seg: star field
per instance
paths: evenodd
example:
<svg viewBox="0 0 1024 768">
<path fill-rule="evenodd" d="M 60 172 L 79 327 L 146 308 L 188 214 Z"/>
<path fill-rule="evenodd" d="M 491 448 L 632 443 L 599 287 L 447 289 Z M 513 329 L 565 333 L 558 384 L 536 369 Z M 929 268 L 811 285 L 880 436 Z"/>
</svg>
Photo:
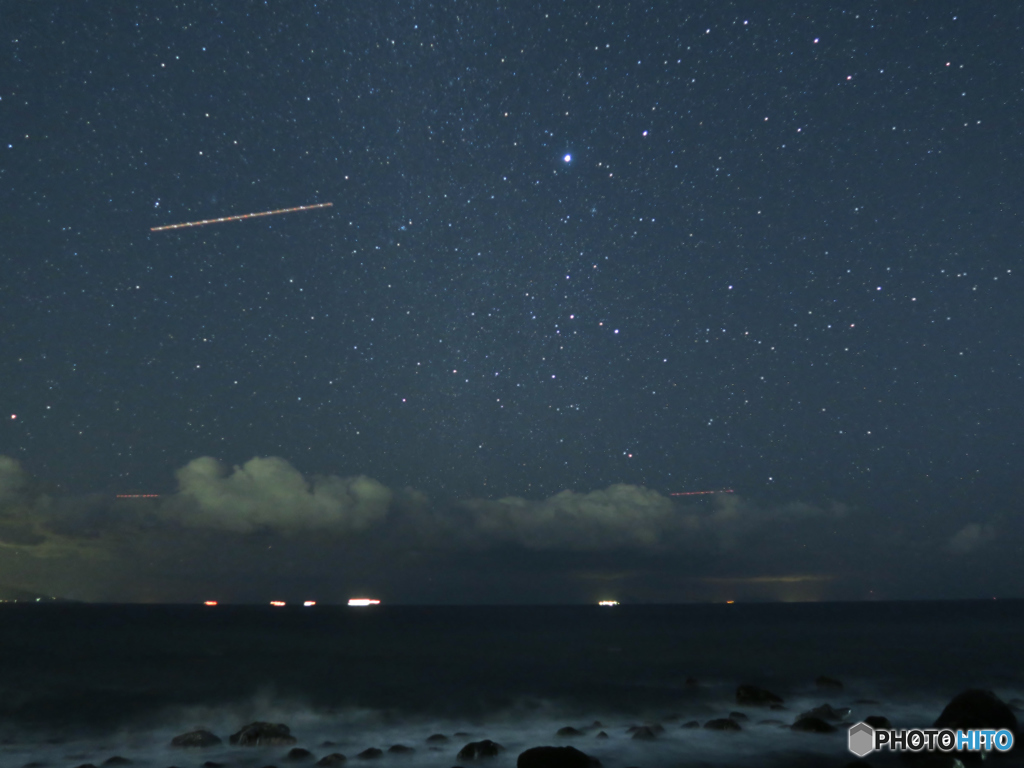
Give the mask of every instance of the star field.
<svg viewBox="0 0 1024 768">
<path fill-rule="evenodd" d="M 1021 196 L 1021 11 L 1012 7 L 948 3 L 792 6 L 411 2 L 367 6 L 162 3 L 132 8 L 12 6 L 2 42 L 5 79 L 0 86 L 0 330 L 1 451 L 69 492 L 169 492 L 174 469 L 203 454 L 236 464 L 255 456 L 282 456 L 304 472 L 358 474 L 443 497 L 532 497 L 628 482 L 666 492 L 732 487 L 759 499 L 835 499 L 901 514 L 1019 499 L 1022 431 Z M 333 208 L 152 234 L 153 226 L 327 202 Z"/>
</svg>

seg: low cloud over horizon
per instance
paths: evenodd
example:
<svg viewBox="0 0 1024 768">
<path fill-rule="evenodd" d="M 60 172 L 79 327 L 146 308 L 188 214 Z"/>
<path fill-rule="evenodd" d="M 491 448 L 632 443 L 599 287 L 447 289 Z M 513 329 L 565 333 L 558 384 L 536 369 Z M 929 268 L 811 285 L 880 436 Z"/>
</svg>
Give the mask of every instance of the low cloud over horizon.
<svg viewBox="0 0 1024 768">
<path fill-rule="evenodd" d="M 117 601 L 191 601 L 212 595 L 258 603 L 275 593 L 314 594 L 329 602 L 367 590 L 399 602 L 579 602 L 601 595 L 656 602 L 722 599 L 731 595 L 749 599 L 862 599 L 875 597 L 988 596 L 987 576 L 1009 552 L 996 519 L 956 520 L 916 538 L 886 524 L 885 517 L 832 500 L 764 505 L 735 493 L 679 501 L 642 486 L 617 484 L 586 492 L 566 490 L 536 501 L 516 496 L 437 503 L 415 489 L 394 490 L 367 476 L 305 476 L 283 457 L 256 457 L 232 468 L 211 457 L 198 457 L 176 471 L 177 491 L 155 499 L 55 495 L 10 457 L 0 456 L 0 584 L 75 599 Z"/>
</svg>

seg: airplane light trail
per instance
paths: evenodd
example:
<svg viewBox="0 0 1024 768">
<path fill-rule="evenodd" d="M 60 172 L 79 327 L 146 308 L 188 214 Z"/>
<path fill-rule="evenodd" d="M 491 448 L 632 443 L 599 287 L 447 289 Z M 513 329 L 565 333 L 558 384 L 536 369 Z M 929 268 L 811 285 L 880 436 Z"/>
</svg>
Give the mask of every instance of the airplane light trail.
<svg viewBox="0 0 1024 768">
<path fill-rule="evenodd" d="M 330 207 L 334 204 L 329 202 L 325 203 L 282 209 L 224 217 L 213 219 L 181 223 L 150 228 L 150 231 L 154 232 L 207 225 L 212 224 L 280 214 Z"/>
<path fill-rule="evenodd" d="M 722 493 L 734 493 L 733 489 L 723 489 L 721 490 L 714 490 L 690 492 L 684 492 L 670 493 L 669 496 L 681 496 L 702 495 Z"/>
</svg>

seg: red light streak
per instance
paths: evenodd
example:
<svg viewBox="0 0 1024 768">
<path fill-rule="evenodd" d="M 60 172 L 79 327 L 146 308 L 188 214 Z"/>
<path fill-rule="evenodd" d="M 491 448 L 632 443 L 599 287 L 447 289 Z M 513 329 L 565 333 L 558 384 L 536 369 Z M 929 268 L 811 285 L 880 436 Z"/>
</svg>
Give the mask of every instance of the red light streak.
<svg viewBox="0 0 1024 768">
<path fill-rule="evenodd" d="M 287 213 L 331 207 L 333 203 L 318 204 L 261 212 L 204 220 L 152 227 L 149 231 L 154 232 L 207 225 L 212 224 Z"/>
<path fill-rule="evenodd" d="M 678 492 L 668 494 L 671 496 L 682 496 L 703 495 L 723 493 L 734 493 L 734 490 L 730 489 L 723 489 L 719 490 L 714 490 L 690 492 Z"/>
</svg>

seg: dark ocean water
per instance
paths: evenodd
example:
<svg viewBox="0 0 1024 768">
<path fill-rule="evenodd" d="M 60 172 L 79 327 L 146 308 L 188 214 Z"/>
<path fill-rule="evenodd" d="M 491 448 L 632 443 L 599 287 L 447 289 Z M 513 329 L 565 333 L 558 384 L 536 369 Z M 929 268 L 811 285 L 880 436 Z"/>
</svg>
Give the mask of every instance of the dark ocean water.
<svg viewBox="0 0 1024 768">
<path fill-rule="evenodd" d="M 224 738 L 249 721 L 266 720 L 288 723 L 300 744 L 318 755 L 340 750 L 351 758 L 367 747 L 403 743 L 418 750 L 411 756 L 384 756 L 380 766 L 455 766 L 458 749 L 467 741 L 490 737 L 509 748 L 488 766 L 510 768 L 521 749 L 542 744 L 571 744 L 599 757 L 606 767 L 673 765 L 846 765 L 845 730 L 826 735 L 795 733 L 763 719 L 780 719 L 787 725 L 802 711 L 823 703 L 851 707 L 851 723 L 871 714 L 885 714 L 898 726 L 929 725 L 952 696 L 969 687 L 989 688 L 1006 701 L 1024 696 L 1024 601 L 934 603 L 781 604 L 589 607 L 346 607 L 15 605 L 0 605 L 0 766 L 21 766 L 35 759 L 54 765 L 100 764 L 116 753 L 144 766 L 201 766 L 205 761 L 258 766 L 280 763 L 287 749 L 219 747 L 200 751 L 170 750 L 172 736 L 202 724 Z M 765 687 L 786 698 L 786 710 L 777 713 L 736 706 L 735 688 L 744 682 Z M 680 729 L 681 722 L 723 717 L 737 710 L 749 715 L 740 734 Z M 629 725 L 658 722 L 667 730 L 654 742 L 635 742 L 625 730 Z M 581 728 L 599 719 L 610 738 L 595 740 L 596 728 L 573 740 L 554 737 L 565 724 Z M 437 733 L 469 733 L 432 752 L 424 738 Z M 820 691 L 813 682 L 821 674 L 842 680 L 843 691 Z"/>
</svg>

